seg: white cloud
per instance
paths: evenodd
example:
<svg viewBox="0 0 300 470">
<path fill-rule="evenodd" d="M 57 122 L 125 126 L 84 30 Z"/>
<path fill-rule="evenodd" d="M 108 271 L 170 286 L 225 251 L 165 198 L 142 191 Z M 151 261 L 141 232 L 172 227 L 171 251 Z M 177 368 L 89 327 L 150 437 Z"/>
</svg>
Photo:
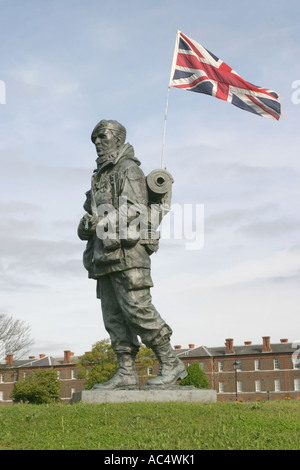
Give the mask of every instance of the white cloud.
<svg viewBox="0 0 300 470">
<path fill-rule="evenodd" d="M 243 284 L 248 284 L 260 281 L 274 280 L 277 278 L 288 278 L 297 275 L 300 269 L 300 251 L 295 250 L 291 251 L 283 250 L 285 251 L 279 251 L 267 257 L 253 260 L 249 260 L 229 266 L 224 269 L 216 270 L 215 274 L 206 275 L 205 271 L 197 273 L 189 273 L 187 269 L 182 275 L 181 273 L 172 276 L 163 282 L 166 291 L 172 288 L 176 290 L 194 289 L 200 291 L 210 289 L 237 286 Z"/>
</svg>

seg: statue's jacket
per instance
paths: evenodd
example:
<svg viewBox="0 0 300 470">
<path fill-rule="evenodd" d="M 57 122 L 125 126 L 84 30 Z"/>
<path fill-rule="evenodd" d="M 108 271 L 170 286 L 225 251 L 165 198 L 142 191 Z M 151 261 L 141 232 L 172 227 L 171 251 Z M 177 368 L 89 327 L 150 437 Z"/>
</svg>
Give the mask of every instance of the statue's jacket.
<svg viewBox="0 0 300 470">
<path fill-rule="evenodd" d="M 86 215 L 81 219 L 78 229 L 79 238 L 88 242 L 83 255 L 83 263 L 89 274 L 90 278 L 100 280 L 102 276 L 115 272 L 126 271 L 126 280 L 129 289 L 136 289 L 153 286 L 150 274 L 150 254 L 157 250 L 158 241 L 136 236 L 136 231 L 134 237 L 119 234 L 119 222 L 120 209 L 124 215 L 124 204 L 120 207 L 120 201 L 125 202 L 128 211 L 133 214 L 132 208 L 139 207 L 148 208 L 148 191 L 145 176 L 140 167 L 140 162 L 134 155 L 133 147 L 129 144 L 125 144 L 115 157 L 102 165 L 99 170 L 95 170 L 92 177 L 91 188 L 86 194 L 84 208 L 88 214 L 93 215 L 96 210 L 98 215 L 103 213 L 101 208 L 112 207 L 116 210 L 108 216 L 113 215 L 115 221 L 116 233 L 113 238 L 107 238 L 99 237 L 99 231 L 86 229 Z M 101 214 L 99 223 L 101 228 Z"/>
</svg>

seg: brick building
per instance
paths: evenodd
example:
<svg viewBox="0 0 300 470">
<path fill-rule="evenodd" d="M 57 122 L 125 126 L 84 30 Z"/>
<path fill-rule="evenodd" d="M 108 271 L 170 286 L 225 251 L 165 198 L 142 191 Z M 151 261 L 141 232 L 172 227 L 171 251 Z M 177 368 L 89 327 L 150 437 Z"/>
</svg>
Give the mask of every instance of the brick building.
<svg viewBox="0 0 300 470">
<path fill-rule="evenodd" d="M 181 349 L 181 346 L 175 346 L 175 350 L 183 362 L 188 365 L 195 361 L 199 362 L 203 368 L 210 382 L 210 388 L 217 390 L 218 401 L 234 401 L 239 398 L 245 401 L 285 399 L 300 399 L 300 370 L 299 365 L 300 351 L 295 343 L 289 343 L 287 339 L 282 339 L 276 344 L 271 344 L 270 337 L 262 337 L 262 344 L 253 345 L 251 341 L 247 341 L 241 346 L 235 346 L 232 339 L 226 339 L 224 347 L 208 348 L 204 346 L 196 348 L 190 344 L 188 349 Z"/>
<path fill-rule="evenodd" d="M 210 348 L 203 346 L 197 347 L 190 343 L 187 349 L 182 349 L 180 345 L 174 347 L 175 352 L 187 366 L 196 361 L 204 370 L 209 380 L 211 388 L 217 390 L 218 401 L 234 401 L 239 398 L 245 401 L 285 399 L 300 399 L 300 369 L 299 365 L 300 349 L 296 349 L 297 345 L 283 338 L 279 343 L 271 344 L 270 337 L 262 337 L 262 344 L 254 345 L 248 340 L 241 346 L 235 346 L 232 339 L 226 339 L 224 346 Z M 0 405 L 13 404 L 10 395 L 16 381 L 23 380 L 31 371 L 39 369 L 56 369 L 61 383 L 61 398 L 64 403 L 69 403 L 74 392 L 84 390 L 86 381 L 77 379 L 77 368 L 78 358 L 70 351 L 64 351 L 64 356 L 60 358 L 55 358 L 42 354 L 37 358 L 31 356 L 26 360 L 18 360 L 14 361 L 12 356 L 7 356 L 5 364 L 0 364 Z M 149 377 L 157 374 L 159 364 L 155 364 L 139 374 L 141 385 L 145 384 Z"/>
<path fill-rule="evenodd" d="M 41 354 L 40 354 L 38 358 L 31 356 L 27 359 L 17 360 L 13 360 L 13 356 L 10 355 L 6 357 L 6 364 L 0 364 L 0 405 L 5 405 L 12 404 L 13 402 L 10 395 L 16 381 L 22 380 L 33 371 L 40 370 L 54 369 L 57 370 L 58 377 L 61 383 L 61 398 L 64 403 L 69 403 L 71 399 L 72 395 L 75 391 L 81 391 L 85 389 L 85 380 L 77 380 L 77 367 L 78 358 L 71 351 L 66 350 L 63 357 L 59 358 L 55 358 Z"/>
</svg>

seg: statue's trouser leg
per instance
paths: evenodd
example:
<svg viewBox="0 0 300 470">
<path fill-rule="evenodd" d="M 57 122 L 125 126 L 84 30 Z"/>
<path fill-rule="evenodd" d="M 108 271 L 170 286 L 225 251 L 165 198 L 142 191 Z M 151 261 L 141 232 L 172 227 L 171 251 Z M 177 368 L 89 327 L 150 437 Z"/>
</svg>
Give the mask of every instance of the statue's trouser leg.
<svg viewBox="0 0 300 470">
<path fill-rule="evenodd" d="M 101 276 L 101 303 L 104 325 L 110 336 L 112 346 L 116 354 L 128 353 L 135 356 L 139 349 L 139 342 L 137 336 L 126 322 L 116 295 L 110 275 Z"/>
<path fill-rule="evenodd" d="M 172 333 L 171 329 L 161 317 L 153 305 L 149 288 L 134 290 L 128 289 L 124 280 L 124 272 L 116 272 L 101 277 L 101 301 L 104 324 L 106 329 L 110 335 L 112 346 L 116 354 L 125 352 L 135 354 L 139 348 L 138 335 L 143 343 L 150 348 L 155 345 L 169 340 Z"/>
<path fill-rule="evenodd" d="M 112 346 L 117 356 L 119 367 L 117 372 L 112 379 L 102 384 L 97 384 L 92 388 L 96 390 L 115 389 L 123 387 L 134 386 L 138 385 L 138 378 L 135 365 L 135 357 L 139 349 L 139 342 L 137 336 L 134 334 L 126 323 L 116 297 L 114 289 L 109 275 L 101 277 L 101 302 L 104 325 L 110 336 Z"/>
<path fill-rule="evenodd" d="M 110 336 L 112 346 L 117 355 L 120 367 L 116 375 L 112 380 L 113 384 L 110 381 L 106 384 L 113 387 L 115 383 L 119 386 L 130 384 L 128 378 L 130 375 L 135 378 L 131 380 L 132 384 L 136 381 L 136 372 L 133 364 L 129 357 L 134 359 L 139 348 L 138 335 L 146 346 L 158 350 L 159 345 L 163 345 L 170 344 L 171 329 L 161 317 L 153 305 L 149 288 L 134 290 L 129 289 L 124 282 L 124 273 L 120 272 L 116 272 L 101 277 L 101 285 L 100 294 L 104 325 Z M 162 366 L 159 355 L 157 354 L 159 360 Z M 126 370 L 126 363 L 128 366 Z"/>
</svg>

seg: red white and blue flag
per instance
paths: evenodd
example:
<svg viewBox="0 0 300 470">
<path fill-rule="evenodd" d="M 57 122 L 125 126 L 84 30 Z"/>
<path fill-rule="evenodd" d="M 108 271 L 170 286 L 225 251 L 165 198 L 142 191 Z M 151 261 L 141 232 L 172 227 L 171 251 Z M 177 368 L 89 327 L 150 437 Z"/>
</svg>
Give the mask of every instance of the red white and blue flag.
<svg viewBox="0 0 300 470">
<path fill-rule="evenodd" d="M 244 80 L 230 67 L 217 57 L 195 41 L 189 38 L 180 31 L 177 31 L 176 41 L 170 78 L 169 87 L 175 87 L 187 90 L 210 95 L 229 102 L 242 109 L 264 117 L 273 118 L 279 120 L 281 112 L 281 106 L 279 100 L 279 95 L 275 92 L 269 89 L 256 86 Z"/>
</svg>

